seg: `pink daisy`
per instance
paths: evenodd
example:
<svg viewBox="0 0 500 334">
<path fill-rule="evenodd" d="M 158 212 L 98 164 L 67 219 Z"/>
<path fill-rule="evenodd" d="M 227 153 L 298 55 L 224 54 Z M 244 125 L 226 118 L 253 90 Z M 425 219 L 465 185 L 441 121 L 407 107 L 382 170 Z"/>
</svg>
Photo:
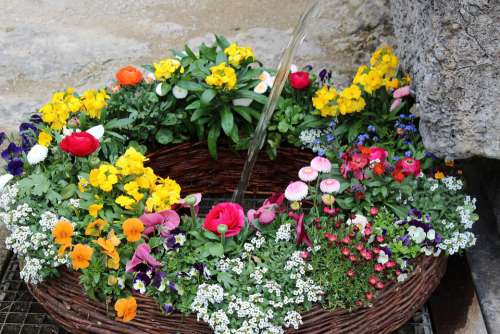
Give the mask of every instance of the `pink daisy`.
<svg viewBox="0 0 500 334">
<path fill-rule="evenodd" d="M 305 182 L 307 182 L 314 181 L 318 176 L 318 171 L 309 166 L 308 166 L 301 168 L 298 173 L 299 179 Z"/>
<path fill-rule="evenodd" d="M 338 192 L 340 188 L 340 182 L 335 179 L 326 179 L 320 182 L 320 188 L 323 193 L 328 193 Z"/>
<path fill-rule="evenodd" d="M 331 169 L 332 166 L 330 161 L 326 158 L 319 156 L 316 157 L 311 160 L 311 167 L 317 171 L 320 172 L 325 173 L 329 173 Z"/>
<path fill-rule="evenodd" d="M 300 201 L 306 197 L 308 193 L 308 185 L 301 181 L 296 181 L 291 183 L 287 186 L 287 187 L 285 191 L 285 197 L 290 201 Z"/>
</svg>

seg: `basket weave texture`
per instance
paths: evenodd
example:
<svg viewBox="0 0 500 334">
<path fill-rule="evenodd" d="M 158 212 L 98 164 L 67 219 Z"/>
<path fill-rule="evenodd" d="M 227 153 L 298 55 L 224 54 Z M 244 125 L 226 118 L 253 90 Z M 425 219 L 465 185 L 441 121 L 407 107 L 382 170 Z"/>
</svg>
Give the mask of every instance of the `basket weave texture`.
<svg viewBox="0 0 500 334">
<path fill-rule="evenodd" d="M 30 291 L 59 325 L 72 333 L 117 334 L 137 334 L 141 333 L 156 334 L 191 334 L 212 333 L 207 324 L 197 321 L 196 317 L 174 313 L 167 316 L 162 313 L 157 303 L 151 297 L 135 294 L 138 306 L 137 316 L 133 321 L 125 323 L 115 319 L 113 304 L 88 299 L 79 283 L 78 273 L 61 270 L 59 277 L 37 285 L 29 285 Z M 325 310 L 318 306 L 303 315 L 303 325 L 297 330 L 287 330 L 287 333 L 377 334 L 390 333 L 401 327 L 422 307 L 439 283 L 446 270 L 447 257 L 441 256 L 436 258 L 430 257 L 420 257 L 415 264 L 415 270 L 405 283 L 388 283 L 373 303 L 373 307 L 357 309 L 353 311 L 339 310 L 332 312 Z M 171 177 L 180 183 L 185 194 L 196 192 L 213 195 L 227 195 L 232 193 L 239 179 L 245 156 L 223 148 L 219 150 L 219 160 L 213 161 L 210 157 L 204 143 L 184 144 L 158 151 L 150 156 L 150 164 L 158 175 Z M 262 196 L 283 190 L 289 181 L 296 179 L 297 170 L 309 162 L 312 155 L 293 149 L 281 149 L 275 162 L 263 157 L 257 163 L 246 195 Z"/>
</svg>

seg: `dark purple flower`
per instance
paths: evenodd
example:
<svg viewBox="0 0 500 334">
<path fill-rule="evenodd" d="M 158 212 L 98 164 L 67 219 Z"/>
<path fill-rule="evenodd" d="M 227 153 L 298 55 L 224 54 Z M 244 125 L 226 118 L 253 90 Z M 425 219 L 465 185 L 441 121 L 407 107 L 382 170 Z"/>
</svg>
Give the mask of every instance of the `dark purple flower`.
<svg viewBox="0 0 500 334">
<path fill-rule="evenodd" d="M 178 292 L 176 284 L 172 282 L 169 282 L 169 286 L 168 284 L 170 290 L 175 293 L 177 293 Z"/>
<path fill-rule="evenodd" d="M 160 271 L 158 272 L 156 272 L 153 281 L 153 283 L 156 288 L 159 289 L 164 279 L 166 278 L 167 274 L 166 272 Z"/>
<path fill-rule="evenodd" d="M 408 225 L 417 227 L 421 227 L 425 232 L 428 232 L 432 227 L 432 225 L 428 224 L 425 223 L 419 220 L 410 220 L 412 221 L 408 222 Z"/>
<path fill-rule="evenodd" d="M 324 82 L 327 76 L 328 72 L 328 70 L 324 69 L 322 69 L 319 73 L 319 77 L 322 82 Z"/>
<path fill-rule="evenodd" d="M 200 275 L 202 275 L 205 279 L 209 279 L 213 276 L 211 274 L 204 264 L 200 263 L 197 263 L 193 265 L 193 268 L 198 271 Z"/>
<path fill-rule="evenodd" d="M 163 304 L 162 307 L 162 309 L 165 314 L 169 314 L 173 312 L 174 310 L 173 306 L 170 304 Z"/>
<path fill-rule="evenodd" d="M 30 122 L 35 123 L 41 123 L 42 121 L 42 119 L 40 115 L 38 114 L 33 114 L 30 118 Z"/>
<path fill-rule="evenodd" d="M 142 281 L 146 287 L 147 286 L 151 283 L 151 278 L 146 273 L 142 272 L 138 272 L 135 277 L 134 279 L 134 283 L 137 281 Z"/>
<path fill-rule="evenodd" d="M 6 137 L 6 136 L 5 132 L 0 132 L 0 146 L 2 145 Z"/>
<path fill-rule="evenodd" d="M 7 165 L 7 171 L 14 176 L 19 176 L 23 174 L 23 164 L 22 160 L 18 158 L 14 158 L 13 160 L 9 161 L 9 163 Z"/>
<path fill-rule="evenodd" d="M 401 240 L 403 245 L 405 246 L 409 246 L 410 242 L 409 234 L 408 236 L 407 234 L 405 235 L 401 237 L 400 236 L 400 240 Z"/>
<path fill-rule="evenodd" d="M 185 240 L 184 234 L 177 229 L 170 232 L 170 233 L 165 239 L 164 246 L 166 250 L 174 250 L 178 249 L 183 245 L 183 241 L 181 240 Z"/>
<path fill-rule="evenodd" d="M 38 130 L 36 126 L 35 127 L 32 123 L 28 123 L 24 122 L 26 123 L 21 123 L 21 125 L 19 127 L 19 131 L 22 133 L 30 132 L 31 131 L 35 134 L 39 133 L 38 132 Z"/>
<path fill-rule="evenodd" d="M 22 149 L 25 153 L 29 152 L 32 147 L 36 144 L 36 138 L 30 134 L 27 134 L 25 133 L 21 135 L 22 139 Z"/>
<path fill-rule="evenodd" d="M 436 233 L 434 241 L 436 245 L 440 244 L 442 241 L 442 237 L 441 235 Z"/>
<path fill-rule="evenodd" d="M 412 208 L 411 210 L 410 208 L 408 215 L 411 217 L 416 217 L 420 219 L 422 218 L 422 212 L 414 208 Z"/>
<path fill-rule="evenodd" d="M 393 256 L 392 255 L 392 252 L 389 247 L 385 246 L 380 248 L 382 249 L 380 250 L 383 250 L 385 254 L 389 257 Z"/>
<path fill-rule="evenodd" d="M 22 148 L 11 142 L 7 147 L 6 149 L 2 151 L 1 155 L 3 159 L 7 160 L 11 160 L 16 157 L 20 155 L 22 152 Z"/>
</svg>

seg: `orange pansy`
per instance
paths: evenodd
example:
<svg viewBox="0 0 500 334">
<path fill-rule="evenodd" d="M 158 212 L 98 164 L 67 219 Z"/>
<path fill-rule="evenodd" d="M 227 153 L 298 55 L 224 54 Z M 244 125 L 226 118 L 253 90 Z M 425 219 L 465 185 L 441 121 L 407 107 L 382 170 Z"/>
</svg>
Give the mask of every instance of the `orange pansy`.
<svg viewBox="0 0 500 334">
<path fill-rule="evenodd" d="M 139 219 L 135 218 L 129 218 L 124 221 L 122 225 L 122 228 L 128 242 L 135 242 L 141 239 L 141 235 L 144 229 L 144 224 Z"/>
<path fill-rule="evenodd" d="M 72 225 L 69 221 L 63 220 L 59 220 L 61 221 L 57 222 L 52 231 L 52 235 L 54 238 L 55 243 L 59 244 L 60 245 L 70 245 L 72 241 L 72 238 L 74 230 Z"/>
<path fill-rule="evenodd" d="M 98 237 L 101 233 L 106 227 L 107 226 L 107 222 L 102 219 L 98 219 L 88 224 L 85 231 L 85 235 Z"/>
<path fill-rule="evenodd" d="M 107 262 L 107 266 L 112 269 L 118 269 L 120 264 L 120 259 L 119 254 L 115 247 L 120 244 L 120 240 L 116 236 L 113 230 L 108 233 L 107 239 L 101 238 L 93 242 L 100 246 L 104 254 L 110 257 Z"/>
<path fill-rule="evenodd" d="M 122 298 L 117 300 L 114 307 L 118 318 L 121 318 L 122 321 L 126 322 L 130 321 L 135 318 L 137 309 L 137 305 L 136 301 L 134 297 L 131 296 L 127 298 Z"/>
<path fill-rule="evenodd" d="M 89 247 L 91 246 L 81 244 L 77 244 L 71 253 L 72 265 L 74 270 L 84 269 L 88 267 L 91 258 L 93 253 L 93 248 Z"/>
</svg>

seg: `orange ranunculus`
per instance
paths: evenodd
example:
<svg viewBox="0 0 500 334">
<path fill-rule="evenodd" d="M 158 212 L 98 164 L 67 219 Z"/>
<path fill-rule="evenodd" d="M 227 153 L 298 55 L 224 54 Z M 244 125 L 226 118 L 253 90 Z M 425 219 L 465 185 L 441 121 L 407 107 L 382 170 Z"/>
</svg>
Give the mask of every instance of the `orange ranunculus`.
<svg viewBox="0 0 500 334">
<path fill-rule="evenodd" d="M 101 233 L 106 227 L 107 226 L 107 222 L 102 219 L 98 219 L 88 224 L 85 231 L 85 235 L 98 237 Z"/>
<path fill-rule="evenodd" d="M 81 244 L 77 244 L 71 253 L 72 265 L 74 270 L 84 269 L 88 267 L 91 258 L 93 253 L 93 248 L 89 247 L 91 246 Z"/>
<path fill-rule="evenodd" d="M 144 229 L 144 225 L 139 219 L 135 218 L 129 218 L 124 221 L 122 225 L 122 228 L 128 242 L 135 242 L 141 239 L 141 235 Z"/>
<path fill-rule="evenodd" d="M 119 83 L 124 86 L 134 86 L 138 84 L 143 81 L 143 76 L 141 72 L 136 68 L 132 66 L 128 66 L 121 68 L 116 74 L 116 78 Z"/>
<path fill-rule="evenodd" d="M 57 222 L 52 231 L 52 235 L 54 238 L 55 243 L 59 244 L 60 245 L 70 245 L 72 241 L 72 238 L 74 230 L 72 225 L 69 221 L 65 220 L 59 220 L 61 221 Z"/>
<path fill-rule="evenodd" d="M 385 173 L 385 167 L 384 163 L 378 162 L 380 163 L 375 164 L 375 167 L 374 165 L 373 170 L 374 174 L 378 175 L 379 176 Z"/>
<path fill-rule="evenodd" d="M 131 296 L 127 298 L 122 298 L 117 300 L 114 307 L 117 314 L 117 316 L 119 319 L 120 317 L 123 322 L 126 322 L 130 321 L 135 318 L 136 314 L 137 307 L 137 303 L 134 297 Z"/>
<path fill-rule="evenodd" d="M 120 240 L 116 236 L 113 230 L 108 233 L 107 239 L 102 238 L 98 238 L 97 241 L 92 241 L 100 246 L 104 254 L 110 257 L 107 262 L 107 266 L 112 269 L 118 269 L 120 264 L 120 259 L 119 254 L 115 247 L 120 244 Z"/>
</svg>

